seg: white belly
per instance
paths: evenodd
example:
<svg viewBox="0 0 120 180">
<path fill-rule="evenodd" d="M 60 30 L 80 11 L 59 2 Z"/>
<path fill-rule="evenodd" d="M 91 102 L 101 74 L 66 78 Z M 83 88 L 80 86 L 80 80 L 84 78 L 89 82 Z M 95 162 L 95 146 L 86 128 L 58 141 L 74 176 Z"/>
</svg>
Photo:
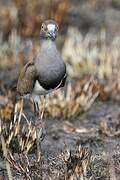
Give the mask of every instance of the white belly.
<svg viewBox="0 0 120 180">
<path fill-rule="evenodd" d="M 38 81 L 36 81 L 35 84 L 34 88 L 32 92 L 33 95 L 45 95 L 52 92 L 52 90 L 46 90 L 40 85 Z"/>
</svg>

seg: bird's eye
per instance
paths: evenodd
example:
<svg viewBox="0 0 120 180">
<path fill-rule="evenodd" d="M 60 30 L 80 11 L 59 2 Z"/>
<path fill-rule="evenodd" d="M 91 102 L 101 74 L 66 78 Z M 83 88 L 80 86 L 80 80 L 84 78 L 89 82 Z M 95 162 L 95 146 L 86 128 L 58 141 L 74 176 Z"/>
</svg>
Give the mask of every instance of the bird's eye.
<svg viewBox="0 0 120 180">
<path fill-rule="evenodd" d="M 44 29 L 44 24 L 42 24 L 41 29 Z"/>
<path fill-rule="evenodd" d="M 59 30 L 59 26 L 57 24 L 56 26 L 56 30 L 58 31 Z"/>
</svg>

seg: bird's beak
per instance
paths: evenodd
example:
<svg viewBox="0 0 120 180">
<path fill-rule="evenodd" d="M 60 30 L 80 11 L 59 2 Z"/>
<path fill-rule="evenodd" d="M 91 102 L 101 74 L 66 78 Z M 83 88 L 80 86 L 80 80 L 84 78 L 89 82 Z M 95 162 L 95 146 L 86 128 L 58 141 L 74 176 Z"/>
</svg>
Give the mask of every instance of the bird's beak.
<svg viewBox="0 0 120 180">
<path fill-rule="evenodd" d="M 49 36 L 54 39 L 56 39 L 57 35 L 57 33 L 53 31 L 49 31 Z"/>
</svg>

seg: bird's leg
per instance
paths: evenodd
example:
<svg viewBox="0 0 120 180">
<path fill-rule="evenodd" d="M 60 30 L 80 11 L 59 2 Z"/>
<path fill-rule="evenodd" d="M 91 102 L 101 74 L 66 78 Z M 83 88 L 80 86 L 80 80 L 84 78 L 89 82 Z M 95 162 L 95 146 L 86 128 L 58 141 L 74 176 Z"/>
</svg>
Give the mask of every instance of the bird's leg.
<svg viewBox="0 0 120 180">
<path fill-rule="evenodd" d="M 45 133 L 44 132 L 44 125 L 42 121 L 45 109 L 45 102 L 46 104 L 45 99 L 44 97 L 42 105 L 43 104 L 42 108 L 41 106 L 41 113 L 40 110 L 40 97 L 39 99 L 37 95 L 36 98 L 34 95 L 33 103 L 34 101 L 34 106 L 35 118 L 36 134 L 37 151 L 37 160 L 40 161 L 41 159 L 41 145 L 40 140 L 41 142 L 44 138 Z"/>
<path fill-rule="evenodd" d="M 39 141 L 40 140 L 39 135 L 39 126 L 38 128 L 37 124 L 39 117 L 39 105 L 37 101 L 34 101 L 34 108 L 35 118 L 35 122 L 36 134 L 36 138 L 37 152 L 37 161 L 40 161 L 41 157 L 41 147 Z"/>
<path fill-rule="evenodd" d="M 39 103 L 36 101 L 34 101 L 34 110 L 35 116 L 39 117 L 39 110 L 40 112 Z"/>
<path fill-rule="evenodd" d="M 43 96 L 44 100 L 43 98 L 43 105 L 40 117 L 42 121 L 44 115 L 46 102 L 45 96 Z"/>
</svg>

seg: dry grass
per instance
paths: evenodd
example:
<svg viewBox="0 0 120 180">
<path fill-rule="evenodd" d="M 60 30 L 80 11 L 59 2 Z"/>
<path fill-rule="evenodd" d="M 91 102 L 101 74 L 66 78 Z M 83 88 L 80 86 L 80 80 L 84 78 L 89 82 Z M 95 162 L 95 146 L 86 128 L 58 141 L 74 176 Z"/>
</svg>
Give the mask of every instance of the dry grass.
<svg viewBox="0 0 120 180">
<path fill-rule="evenodd" d="M 70 149 L 66 147 L 63 154 L 64 159 L 66 166 L 65 179 L 73 179 L 77 180 L 78 178 L 81 179 L 85 179 L 87 180 L 87 174 L 88 168 L 90 164 L 90 160 L 91 154 L 89 150 L 89 149 L 86 148 L 81 146 L 82 145 L 79 145 L 77 150 L 75 151 L 77 152 L 72 153 Z"/>
<path fill-rule="evenodd" d="M 57 91 L 48 97 L 47 96 L 46 114 L 48 114 L 48 116 L 63 118 L 67 119 L 72 118 L 74 118 L 79 115 L 83 112 L 87 111 L 98 96 L 99 95 L 99 91 L 97 87 L 97 83 L 91 76 L 90 78 L 86 78 L 83 80 L 79 80 L 75 85 L 71 85 L 71 83 L 68 83 L 65 93 L 60 90 L 57 92 Z"/>
<path fill-rule="evenodd" d="M 84 36 L 79 32 L 77 28 L 68 27 L 68 31 L 62 50 L 62 56 L 66 63 L 69 76 L 67 84 L 64 91 L 59 90 L 47 97 L 45 115 L 46 118 L 50 117 L 55 118 L 65 119 L 67 120 L 74 119 L 84 112 L 88 111 L 96 99 L 106 102 L 109 98 L 114 97 L 117 99 L 120 91 L 120 83 L 119 79 L 120 75 L 120 40 L 119 36 L 114 37 L 112 41 L 108 43 L 105 30 L 103 28 L 99 33 L 90 32 Z M 28 154 L 35 153 L 36 145 L 36 137 L 35 126 L 28 117 L 27 119 L 21 109 L 20 101 L 15 107 L 13 100 L 14 92 L 11 92 L 11 89 L 6 89 L 4 83 L 0 82 L 0 91 L 2 92 L 0 98 L 0 115 L 3 125 L 1 129 L 1 134 L 5 142 L 6 148 L 8 153 L 7 158 L 12 169 L 19 173 L 23 177 L 30 179 L 36 174 L 38 174 L 34 177 L 39 177 L 39 164 L 31 162 Z M 13 10 L 14 14 L 10 14 L 9 7 L 6 12 L 7 13 L 2 12 L 1 19 L 4 15 L 5 23 L 2 25 L 3 31 L 0 35 L 0 69 L 1 71 L 23 66 L 30 58 L 31 60 L 39 47 L 38 43 L 34 41 L 32 45 L 31 40 L 23 40 L 19 34 L 23 36 L 37 36 L 39 32 L 38 30 L 40 26 L 43 16 L 40 14 L 36 14 L 37 1 L 29 3 L 20 1 L 14 1 L 14 5 Z M 98 156 L 90 153 L 89 149 L 83 146 L 79 146 L 72 151 L 67 147 L 63 150 L 62 158 L 58 158 L 56 163 L 53 158 L 49 163 L 43 164 L 42 173 L 44 170 L 44 166 L 48 166 L 48 174 L 47 179 L 55 179 L 55 172 L 57 178 L 70 179 L 101 179 L 116 178 L 116 168 L 119 172 L 120 164 L 118 158 L 120 154 L 111 154 L 108 157 L 108 150 Z M 52 4 L 52 11 L 46 12 L 50 5 L 50 1 L 44 1 L 44 8 L 48 17 L 53 17 L 58 20 L 59 24 L 62 25 L 62 21 L 68 7 L 68 1 L 57 1 Z M 119 115 L 114 127 L 105 120 L 107 119 L 103 119 L 98 130 L 98 134 L 104 138 L 115 138 L 120 136 L 119 126 L 120 127 Z M 60 162 L 62 165 L 62 171 L 54 170 L 53 164 L 58 164 L 60 170 Z M 8 41 L 4 41 L 4 37 L 7 32 L 8 34 Z M 19 19 L 19 26 L 15 23 L 18 17 Z M 68 126 L 72 128 L 71 132 L 79 133 L 74 131 L 74 127 Z M 30 12 L 30 17 L 28 17 L 28 12 Z M 20 27 L 20 32 L 18 32 L 18 27 Z M 43 162 L 47 161 L 43 157 Z M 34 169 L 32 174 L 30 169 Z M 96 1 L 90 1 L 94 4 Z M 7 26 L 8 31 L 5 30 Z M 24 9 L 24 14 L 22 13 Z"/>
<path fill-rule="evenodd" d="M 120 45 L 120 40 L 119 36 L 116 36 L 112 41 L 108 43 L 107 37 L 105 29 L 104 29 L 97 33 L 90 31 L 85 37 L 79 32 L 77 28 L 69 27 L 68 30 L 68 36 L 65 41 L 62 52 L 62 54 L 64 58 L 68 64 L 68 70 L 69 74 L 73 77 L 78 77 L 82 74 L 91 74 L 98 77 L 101 81 L 105 78 L 109 79 L 119 71 L 120 65 L 119 61 L 120 55 L 119 51 Z"/>
</svg>

